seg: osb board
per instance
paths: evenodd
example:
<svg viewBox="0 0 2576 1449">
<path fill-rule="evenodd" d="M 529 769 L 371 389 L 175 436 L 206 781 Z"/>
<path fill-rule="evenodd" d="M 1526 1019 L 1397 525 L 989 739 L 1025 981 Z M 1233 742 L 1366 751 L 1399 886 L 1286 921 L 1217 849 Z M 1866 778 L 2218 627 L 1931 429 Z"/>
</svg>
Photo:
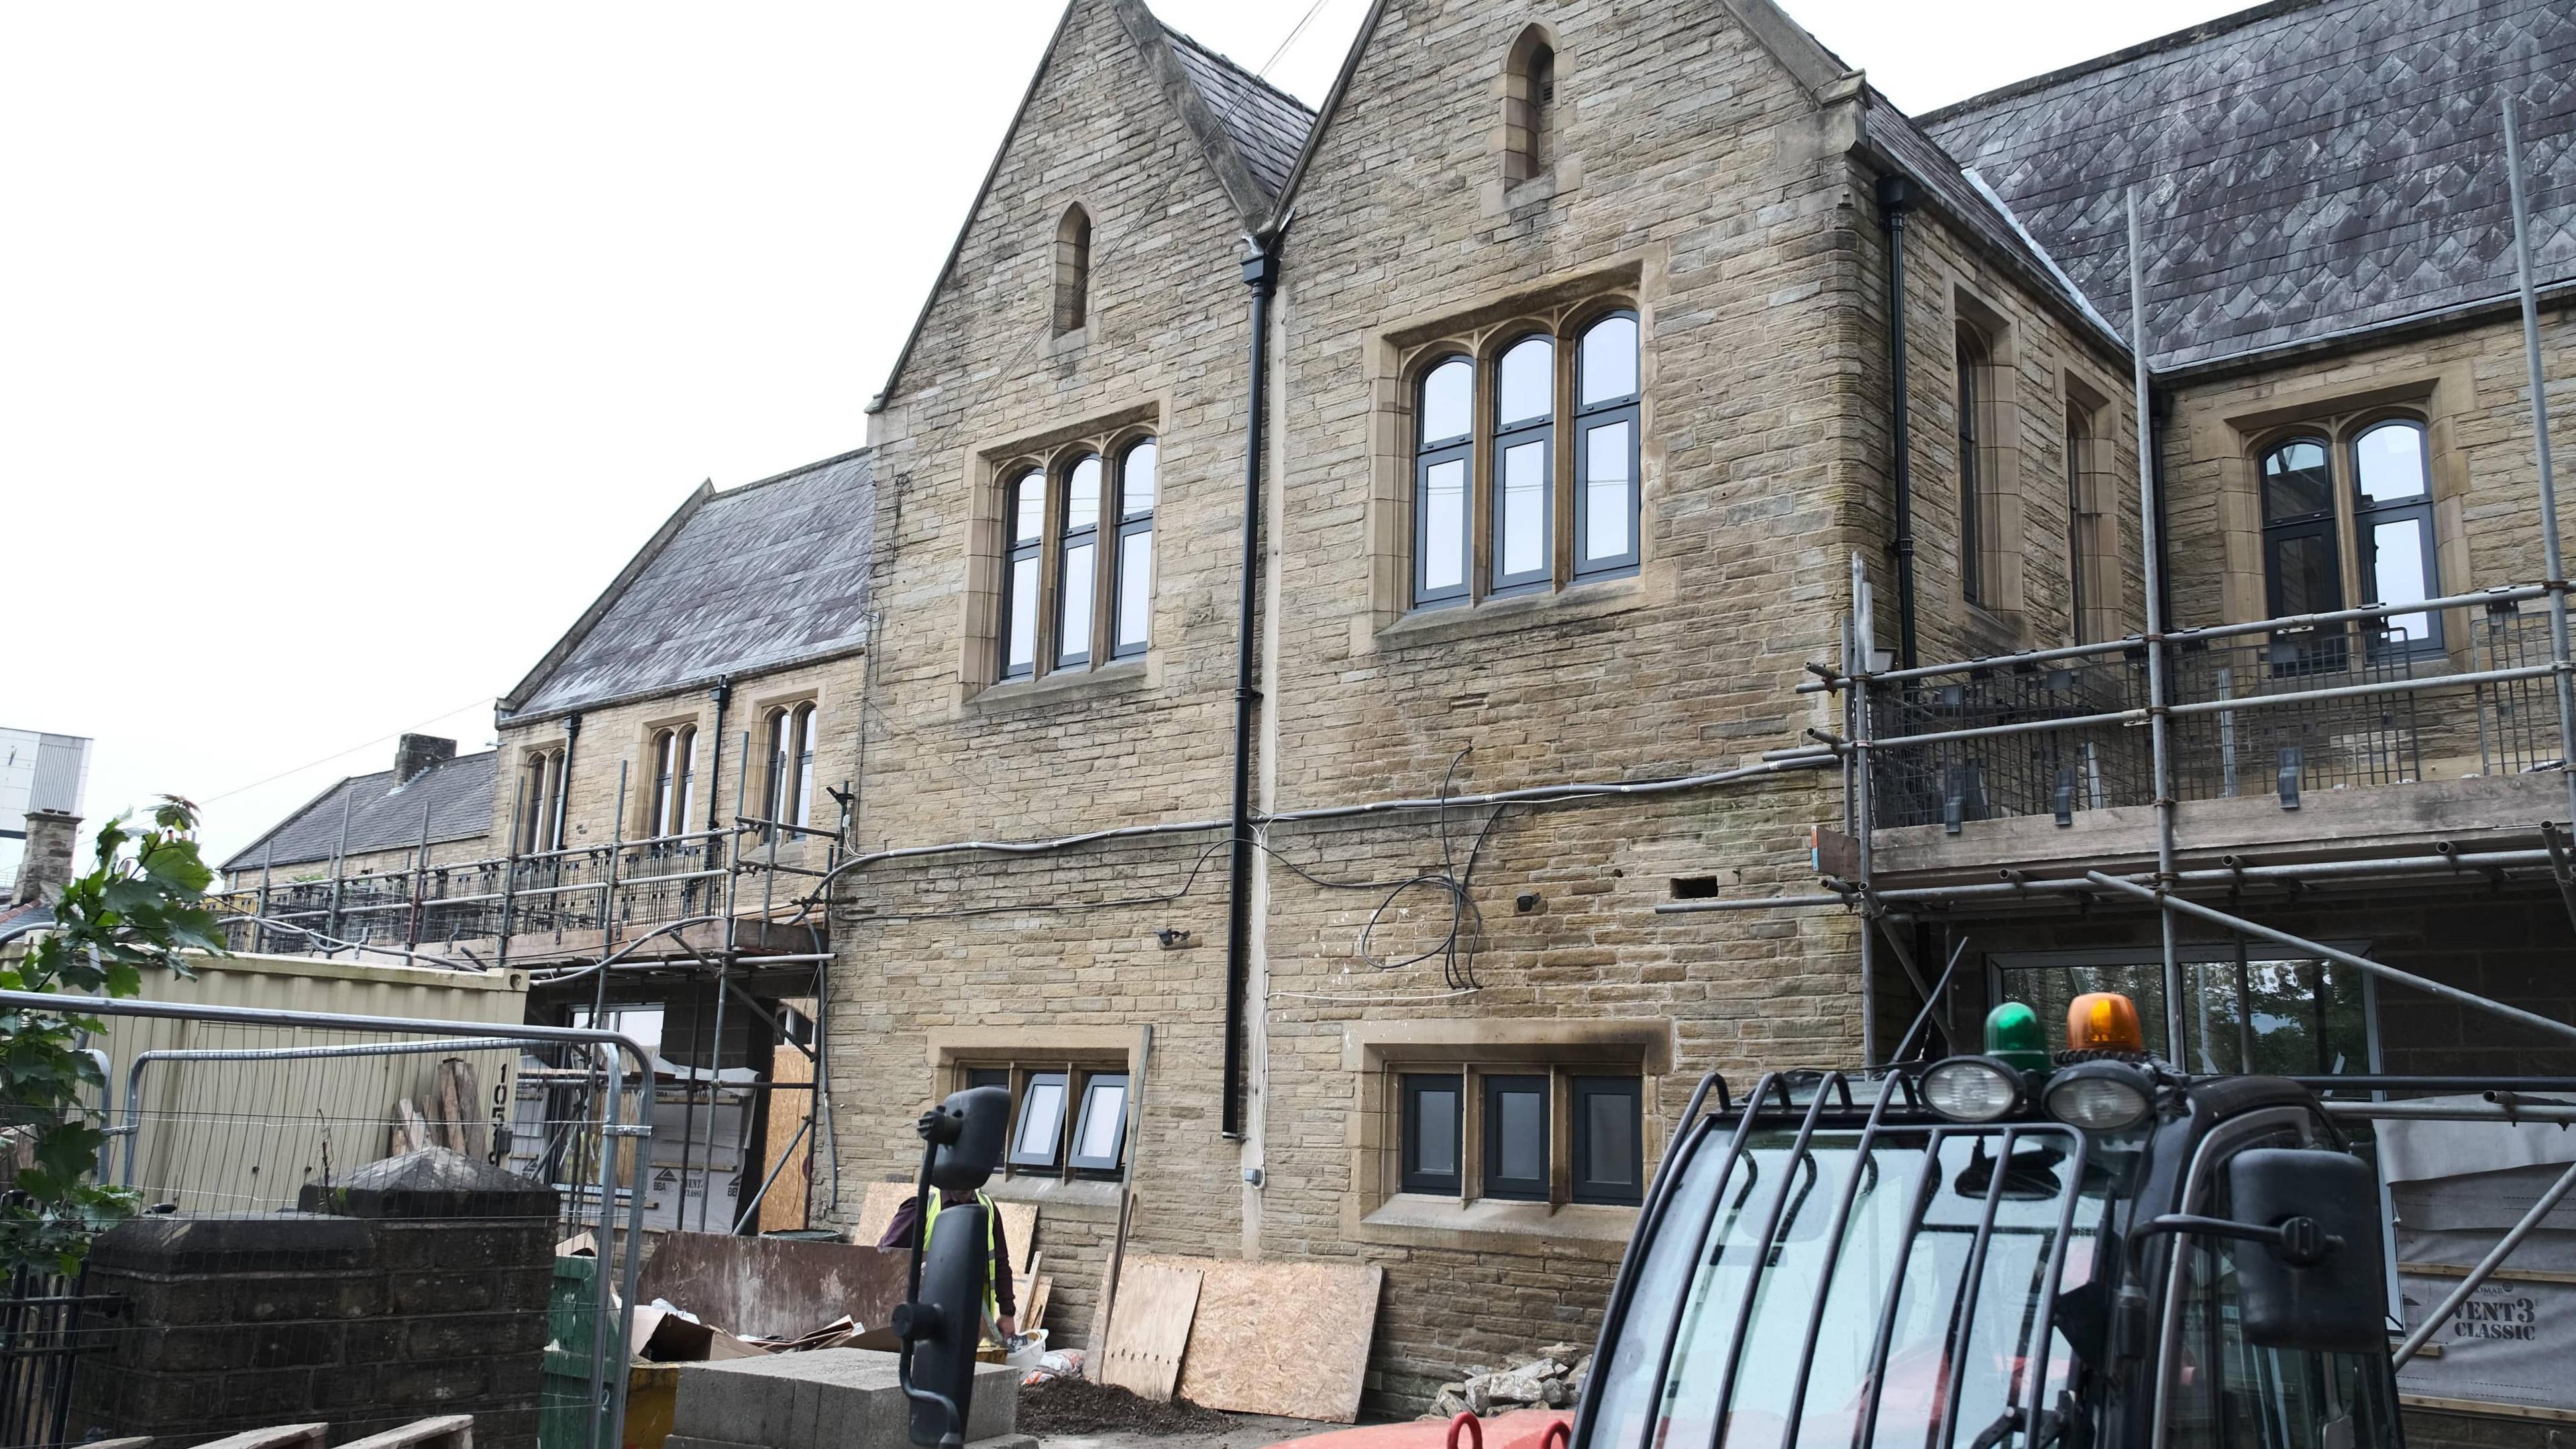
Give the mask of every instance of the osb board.
<svg viewBox="0 0 2576 1449">
<path fill-rule="evenodd" d="M 809 1187 L 807 1141 L 797 1140 L 810 1112 L 811 1092 L 775 1091 L 771 1095 L 763 1163 L 773 1166 L 792 1150 L 792 1160 L 779 1172 L 760 1205 L 759 1230 L 765 1232 L 808 1227 Z M 781 1045 L 774 1056 L 771 1081 L 780 1084 L 811 1083 L 812 1061 L 792 1047 Z"/>
<path fill-rule="evenodd" d="M 1142 1264 L 1198 1270 L 1203 1281 L 1176 1391 L 1195 1403 L 1219 1409 L 1347 1423 L 1355 1422 L 1383 1277 L 1382 1268 L 1303 1262 L 1252 1262 L 1130 1254 L 1117 1291 L 1123 1308 L 1129 1277 Z"/>
<path fill-rule="evenodd" d="M 908 1262 L 905 1254 L 839 1243 L 741 1237 L 718 1233 L 665 1232 L 642 1272 L 636 1301 L 647 1305 L 660 1298 L 740 1337 L 797 1337 L 847 1315 L 866 1329 L 886 1324 L 906 1290 Z"/>
<path fill-rule="evenodd" d="M 1188 1267 L 1138 1262 L 1129 1264 L 1121 1274 L 1110 1325 L 1097 1376 L 1102 1383 L 1128 1389 L 1156 1402 L 1169 1402 L 1180 1375 L 1202 1286 L 1202 1273 Z"/>
<path fill-rule="evenodd" d="M 846 1237 L 850 1243 L 872 1246 L 880 1241 L 902 1202 L 914 1195 L 913 1183 L 876 1182 L 868 1184 L 859 1216 Z M 1000 1215 L 1015 1276 L 1027 1273 L 1037 1227 L 1036 1205 L 996 1201 L 994 1205 Z"/>
</svg>

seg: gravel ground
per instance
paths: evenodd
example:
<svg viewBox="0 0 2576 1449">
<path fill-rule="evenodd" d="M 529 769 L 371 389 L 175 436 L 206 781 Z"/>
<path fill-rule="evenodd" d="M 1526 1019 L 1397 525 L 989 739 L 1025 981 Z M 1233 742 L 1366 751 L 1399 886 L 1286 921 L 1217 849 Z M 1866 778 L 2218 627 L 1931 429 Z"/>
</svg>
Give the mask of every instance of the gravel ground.
<svg viewBox="0 0 2576 1449">
<path fill-rule="evenodd" d="M 1078 1380 L 1060 1380 L 1021 1391 L 1017 1430 L 1036 1436 L 1045 1449 L 1254 1449 L 1347 1426 L 1292 1418 L 1224 1413 L 1181 1401 L 1159 1405 L 1125 1390 Z"/>
</svg>

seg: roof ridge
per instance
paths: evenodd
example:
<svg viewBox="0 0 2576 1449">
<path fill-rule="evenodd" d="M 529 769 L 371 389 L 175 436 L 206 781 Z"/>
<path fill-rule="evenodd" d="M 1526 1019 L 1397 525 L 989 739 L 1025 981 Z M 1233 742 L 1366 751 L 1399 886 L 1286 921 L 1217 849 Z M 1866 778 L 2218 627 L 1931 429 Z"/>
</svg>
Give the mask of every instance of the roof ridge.
<svg viewBox="0 0 2576 1449">
<path fill-rule="evenodd" d="M 2159 52 L 2187 48 L 2277 16 L 2336 3 L 2342 0 L 2270 0 L 2264 4 L 2230 13 L 2079 62 L 2017 81 L 1911 117 L 1925 128 L 1940 125 L 1994 105 L 2061 85 L 2065 82 Z"/>
<path fill-rule="evenodd" d="M 855 460 L 871 452 L 871 446 L 863 445 L 858 448 L 715 492 L 708 498 L 710 502 L 722 501 L 765 486 L 805 476 L 827 468 Z"/>
<path fill-rule="evenodd" d="M 1318 113 L 1316 109 L 1237 61 L 1165 21 L 1158 15 L 1154 18 L 1167 37 L 1188 47 L 1300 111 L 1312 120 Z"/>
</svg>

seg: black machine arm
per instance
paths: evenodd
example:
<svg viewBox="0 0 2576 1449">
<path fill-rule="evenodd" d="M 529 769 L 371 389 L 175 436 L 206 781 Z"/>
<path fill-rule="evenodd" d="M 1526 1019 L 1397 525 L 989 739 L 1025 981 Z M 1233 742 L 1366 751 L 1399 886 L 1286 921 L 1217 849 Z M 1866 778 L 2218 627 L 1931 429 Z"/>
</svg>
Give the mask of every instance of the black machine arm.
<svg viewBox="0 0 2576 1449">
<path fill-rule="evenodd" d="M 922 1116 L 917 1127 L 926 1144 L 917 1189 L 906 1302 L 896 1309 L 891 1326 L 901 1342 L 898 1375 L 912 1407 L 910 1439 L 925 1449 L 961 1449 L 970 1403 L 989 1267 L 987 1208 L 980 1202 L 945 1208 L 936 1215 L 952 1225 L 932 1243 L 933 1193 L 978 1191 L 998 1167 L 1007 1128 L 1008 1093 L 988 1086 L 957 1093 Z"/>
</svg>

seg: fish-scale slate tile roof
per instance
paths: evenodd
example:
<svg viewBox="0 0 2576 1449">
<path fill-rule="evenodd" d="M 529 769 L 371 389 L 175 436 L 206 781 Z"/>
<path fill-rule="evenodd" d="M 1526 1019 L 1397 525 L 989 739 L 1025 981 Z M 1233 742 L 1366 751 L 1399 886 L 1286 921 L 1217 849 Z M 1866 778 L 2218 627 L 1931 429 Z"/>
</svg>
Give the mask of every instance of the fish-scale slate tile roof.
<svg viewBox="0 0 2576 1449">
<path fill-rule="evenodd" d="M 496 751 L 456 757 L 430 767 L 398 787 L 392 770 L 346 778 L 224 862 L 226 872 L 280 868 L 330 860 L 339 848 L 344 801 L 348 820 L 347 849 L 351 854 L 416 846 L 422 837 L 424 810 L 432 844 L 485 836 L 492 828 Z"/>
<path fill-rule="evenodd" d="M 1164 31 L 1189 78 L 1225 127 L 1247 168 L 1274 199 L 1282 190 L 1316 118 L 1314 112 L 1292 97 L 1187 36 L 1166 26 Z"/>
<path fill-rule="evenodd" d="M 2129 310 L 2124 192 L 2140 188 L 2149 353 L 2155 367 L 2172 368 L 2501 297 L 2515 285 L 2498 97 L 2514 98 L 2522 134 L 2536 265 L 2543 283 L 2576 276 L 2576 5 L 2566 0 L 2288 0 L 2004 89 L 1920 118 L 1946 149 L 1990 183 L 2106 316 L 2125 331 Z"/>
<path fill-rule="evenodd" d="M 870 454 L 862 450 L 705 498 L 550 667 L 543 668 L 502 705 L 505 720 L 548 715 L 714 682 L 720 676 L 750 674 L 849 651 L 865 645 L 873 500 Z"/>
</svg>

